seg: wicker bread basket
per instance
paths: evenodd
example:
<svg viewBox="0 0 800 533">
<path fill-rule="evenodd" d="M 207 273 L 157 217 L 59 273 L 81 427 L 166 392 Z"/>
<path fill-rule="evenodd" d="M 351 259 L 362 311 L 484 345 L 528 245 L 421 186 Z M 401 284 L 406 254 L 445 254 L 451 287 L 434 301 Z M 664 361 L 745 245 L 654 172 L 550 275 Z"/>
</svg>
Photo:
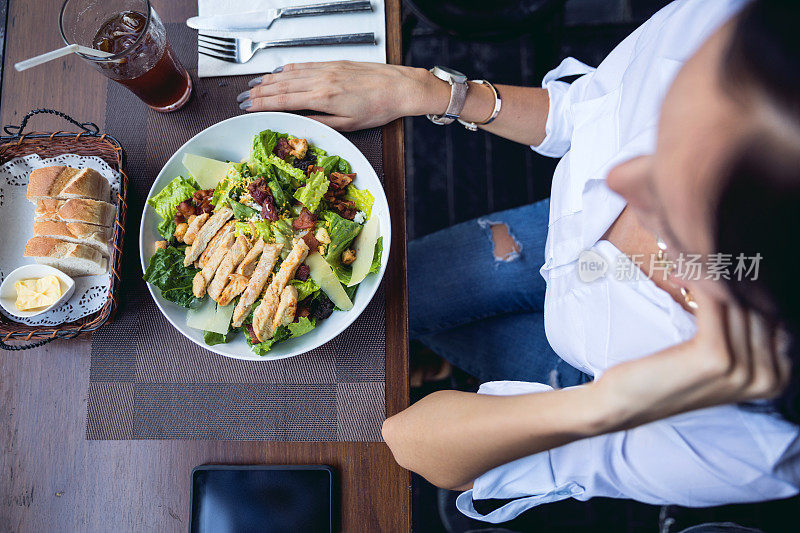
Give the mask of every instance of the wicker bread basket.
<svg viewBox="0 0 800 533">
<path fill-rule="evenodd" d="M 108 134 L 100 133 L 98 126 L 93 123 L 81 123 L 63 113 L 48 109 L 36 109 L 26 114 L 19 126 L 4 126 L 6 136 L 0 137 L 0 166 L 12 159 L 36 153 L 44 159 L 66 153 L 99 157 L 120 174 L 120 189 L 117 199 L 117 213 L 114 226 L 109 264 L 111 281 L 104 305 L 100 310 L 78 320 L 53 326 L 32 326 L 21 324 L 0 314 L 0 350 L 21 350 L 40 346 L 56 339 L 67 339 L 96 330 L 108 321 L 116 310 L 120 281 L 120 272 L 127 206 L 126 201 L 128 182 L 126 171 L 125 152 L 117 140 Z M 79 132 L 66 132 L 60 131 L 48 133 L 33 132 L 29 133 L 24 132 L 29 119 L 40 112 L 57 115 L 79 128 Z"/>
</svg>

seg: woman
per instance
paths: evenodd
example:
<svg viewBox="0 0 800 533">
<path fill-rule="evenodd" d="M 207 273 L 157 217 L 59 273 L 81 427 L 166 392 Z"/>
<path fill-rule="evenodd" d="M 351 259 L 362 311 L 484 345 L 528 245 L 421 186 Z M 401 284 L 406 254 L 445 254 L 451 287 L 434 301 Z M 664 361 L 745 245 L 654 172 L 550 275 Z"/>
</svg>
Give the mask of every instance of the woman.
<svg viewBox="0 0 800 533">
<path fill-rule="evenodd" d="M 562 158 L 555 172 L 551 200 L 453 227 L 409 244 L 409 275 L 412 335 L 483 379 L 515 379 L 484 384 L 478 393 L 437 392 L 384 422 L 384 436 L 399 463 L 443 487 L 465 490 L 457 504 L 467 515 L 493 522 L 507 521 L 531 506 L 567 498 L 624 497 L 651 503 L 702 506 L 780 498 L 796 494 L 800 483 L 796 357 L 794 337 L 800 324 L 797 284 L 792 274 L 798 253 L 790 239 L 800 224 L 800 102 L 798 6 L 778 7 L 776 2 L 678 0 L 662 10 L 619 45 L 596 70 L 569 59 L 545 77 L 542 89 L 498 86 L 502 110 L 484 130 L 531 146 L 541 154 Z M 394 66 L 341 63 L 291 65 L 254 81 L 242 107 L 249 110 L 310 109 L 325 113 L 314 118 L 345 131 L 379 125 L 401 116 L 443 113 L 452 103 L 452 87 L 426 71 Z M 479 123 L 495 113 L 495 98 L 490 86 L 470 83 L 460 119 Z M 479 499 L 513 499 L 510 503 L 483 516 L 473 505 Z M 687 257 L 702 258 L 701 270 L 685 270 Z M 580 75 L 571 85 L 560 78 Z"/>
</svg>

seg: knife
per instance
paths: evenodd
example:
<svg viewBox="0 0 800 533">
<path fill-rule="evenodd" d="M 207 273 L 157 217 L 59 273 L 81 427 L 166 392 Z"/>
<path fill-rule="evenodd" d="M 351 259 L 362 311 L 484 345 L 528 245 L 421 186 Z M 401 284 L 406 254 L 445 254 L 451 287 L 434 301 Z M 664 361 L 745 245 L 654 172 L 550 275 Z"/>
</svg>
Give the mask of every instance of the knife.
<svg viewBox="0 0 800 533">
<path fill-rule="evenodd" d="M 191 28 L 199 30 L 224 31 L 267 29 L 278 19 L 331 14 L 372 11 L 371 0 L 347 0 L 343 1 L 329 2 L 299 6 L 267 9 L 262 11 L 258 11 L 234 14 L 207 16 L 198 16 L 189 18 L 185 23 Z"/>
</svg>

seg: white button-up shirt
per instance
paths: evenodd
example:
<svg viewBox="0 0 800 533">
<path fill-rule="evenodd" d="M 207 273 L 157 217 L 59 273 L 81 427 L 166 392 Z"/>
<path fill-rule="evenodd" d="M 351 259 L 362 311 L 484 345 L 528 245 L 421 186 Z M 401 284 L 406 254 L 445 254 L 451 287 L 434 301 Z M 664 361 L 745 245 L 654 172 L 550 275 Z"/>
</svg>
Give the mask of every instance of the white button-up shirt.
<svg viewBox="0 0 800 533">
<path fill-rule="evenodd" d="M 626 204 L 606 186 L 607 171 L 624 160 L 654 151 L 659 113 L 663 97 L 681 66 L 713 32 L 738 12 L 744 0 L 679 0 L 665 7 L 628 37 L 594 70 L 570 57 L 543 79 L 550 99 L 545 141 L 533 149 L 544 155 L 561 158 L 554 175 L 545 262 L 541 272 L 547 283 L 544 311 L 546 336 L 558 355 L 573 366 L 596 377 L 614 364 L 642 357 L 691 338 L 695 332 L 694 318 L 647 277 L 632 282 L 612 272 L 624 257 L 610 242 L 600 240 Z M 584 501 L 596 496 L 626 498 L 653 504 L 673 504 L 694 507 L 783 498 L 799 493 L 800 471 L 798 428 L 773 414 L 730 405 L 689 412 L 633 429 L 581 440 L 495 468 L 476 479 L 472 489 L 458 496 L 457 507 L 468 516 L 496 523 L 509 520 L 530 507 L 571 497 Z M 589 249 L 605 258 L 610 270 L 603 277 L 588 283 L 580 280 L 577 270 L 579 255 Z M 547 384 L 492 381 L 481 386 L 479 393 L 505 395 L 549 391 Z M 473 506 L 474 499 L 515 499 L 483 517 Z M 569 75 L 582 75 L 570 85 L 558 79 Z"/>
</svg>

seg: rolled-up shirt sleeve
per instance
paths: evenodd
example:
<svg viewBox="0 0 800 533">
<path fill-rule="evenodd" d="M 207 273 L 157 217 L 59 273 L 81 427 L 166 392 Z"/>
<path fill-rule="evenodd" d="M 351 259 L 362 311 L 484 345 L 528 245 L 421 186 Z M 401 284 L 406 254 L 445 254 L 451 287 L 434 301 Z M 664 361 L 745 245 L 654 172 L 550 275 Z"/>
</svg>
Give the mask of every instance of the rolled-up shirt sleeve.
<svg viewBox="0 0 800 533">
<path fill-rule="evenodd" d="M 549 98 L 549 107 L 545 130 L 547 135 L 539 146 L 532 146 L 533 150 L 542 155 L 552 157 L 561 157 L 569 150 L 572 133 L 572 124 L 571 105 L 583 97 L 583 90 L 588 83 L 591 74 L 596 70 L 569 56 L 556 68 L 546 73 L 541 86 L 547 90 Z M 571 83 L 561 80 L 563 78 L 577 75 L 581 77 Z"/>
<path fill-rule="evenodd" d="M 628 498 L 651 504 L 699 507 L 777 499 L 797 494 L 799 488 L 794 484 L 798 444 L 797 427 L 777 417 L 735 406 L 723 406 L 687 413 L 628 430 L 581 440 L 506 464 L 489 471 L 475 480 L 472 489 L 461 494 L 456 505 L 466 516 L 494 523 L 509 521 L 530 507 L 571 497 L 583 501 L 596 497 Z M 516 384 L 512 387 L 506 382 L 484 384 L 479 392 L 490 394 L 519 394 L 551 390 L 540 384 Z M 512 500 L 489 514 L 482 514 L 475 509 L 474 501 L 486 499 Z"/>
</svg>

